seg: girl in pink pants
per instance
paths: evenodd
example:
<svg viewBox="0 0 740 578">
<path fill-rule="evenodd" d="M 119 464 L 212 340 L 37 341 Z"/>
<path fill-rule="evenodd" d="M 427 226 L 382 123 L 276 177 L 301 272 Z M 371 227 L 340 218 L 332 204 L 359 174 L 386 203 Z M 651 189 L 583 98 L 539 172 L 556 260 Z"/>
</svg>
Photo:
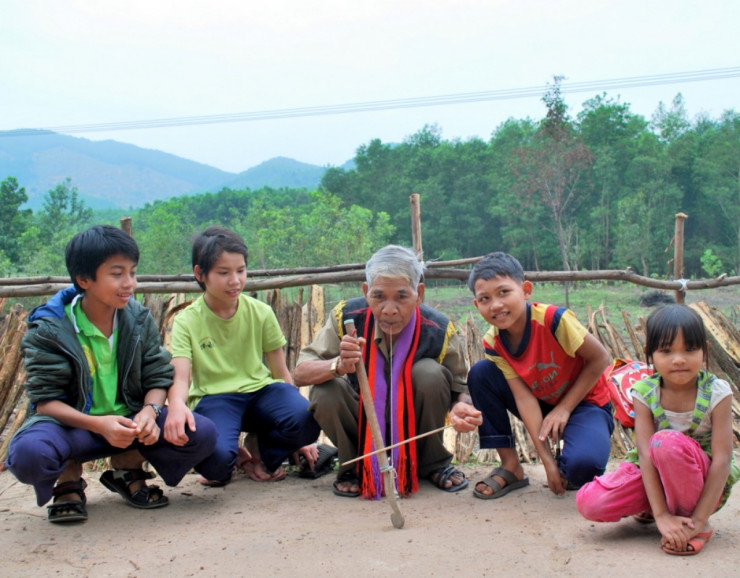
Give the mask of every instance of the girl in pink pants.
<svg viewBox="0 0 740 578">
<path fill-rule="evenodd" d="M 666 553 L 676 555 L 696 555 L 714 532 L 708 525 L 709 516 L 726 502 L 732 486 L 740 476 L 732 454 L 732 390 L 729 384 L 703 370 L 707 356 L 706 335 L 701 317 L 692 309 L 683 305 L 669 305 L 656 310 L 648 319 L 645 351 L 648 362 L 654 364 L 655 374 L 635 384 L 631 390 L 635 412 L 635 448 L 615 472 L 603 475 L 584 485 L 576 495 L 576 504 L 582 515 L 591 521 L 612 522 L 631 515 L 644 522 L 656 522 L 661 535 L 661 546 Z"/>
</svg>

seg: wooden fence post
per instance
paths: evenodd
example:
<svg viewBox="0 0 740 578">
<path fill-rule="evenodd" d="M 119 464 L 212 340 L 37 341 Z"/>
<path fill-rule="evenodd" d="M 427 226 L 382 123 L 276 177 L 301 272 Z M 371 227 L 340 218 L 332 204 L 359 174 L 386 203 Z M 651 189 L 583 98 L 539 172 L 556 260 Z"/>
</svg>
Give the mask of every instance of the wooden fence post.
<svg viewBox="0 0 740 578">
<path fill-rule="evenodd" d="M 415 193 L 410 196 L 411 228 L 413 249 L 418 259 L 423 261 L 423 254 L 421 230 L 420 199 L 420 195 Z"/>
<path fill-rule="evenodd" d="M 120 227 L 124 232 L 133 237 L 132 232 L 132 217 L 122 217 L 120 220 Z"/>
<path fill-rule="evenodd" d="M 682 280 L 683 286 L 675 291 L 676 303 L 684 303 L 686 290 L 684 276 L 684 225 L 685 221 L 689 216 L 684 213 L 676 213 L 675 218 L 674 247 L 674 280 Z"/>
</svg>

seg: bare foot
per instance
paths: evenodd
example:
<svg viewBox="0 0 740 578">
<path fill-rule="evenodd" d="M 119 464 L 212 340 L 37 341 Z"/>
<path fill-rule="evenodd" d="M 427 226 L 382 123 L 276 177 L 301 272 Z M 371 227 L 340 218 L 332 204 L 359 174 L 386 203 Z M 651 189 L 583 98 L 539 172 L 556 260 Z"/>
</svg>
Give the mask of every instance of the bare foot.
<svg viewBox="0 0 740 578">
<path fill-rule="evenodd" d="M 455 469 L 450 473 L 447 471 L 451 466 L 446 467 L 440 468 L 429 475 L 429 480 L 438 487 L 444 490 L 449 490 L 454 487 L 459 486 L 467 487 L 465 475 L 459 470 Z"/>
<path fill-rule="evenodd" d="M 208 480 L 203 477 L 199 477 L 199 483 L 204 486 L 209 487 L 218 488 L 223 487 L 227 485 L 228 481 Z"/>
<path fill-rule="evenodd" d="M 333 483 L 333 490 L 334 494 L 344 497 L 358 497 L 360 493 L 360 483 L 353 471 L 349 470 L 339 475 Z"/>
<path fill-rule="evenodd" d="M 286 476 L 285 470 L 281 466 L 273 472 L 270 472 L 260 458 L 258 441 L 256 434 L 248 433 L 244 442 L 246 448 L 239 448 L 238 452 L 236 466 L 246 472 L 250 479 L 260 482 L 275 481 L 283 480 Z"/>
<path fill-rule="evenodd" d="M 242 467 L 249 477 L 253 480 L 259 482 L 280 481 L 286 477 L 286 472 L 281 466 L 274 472 L 270 472 L 262 461 L 251 457 Z"/>
<path fill-rule="evenodd" d="M 338 482 L 334 485 L 340 492 L 347 493 L 357 493 L 361 490 L 359 484 L 356 480 L 354 481 Z"/>
</svg>

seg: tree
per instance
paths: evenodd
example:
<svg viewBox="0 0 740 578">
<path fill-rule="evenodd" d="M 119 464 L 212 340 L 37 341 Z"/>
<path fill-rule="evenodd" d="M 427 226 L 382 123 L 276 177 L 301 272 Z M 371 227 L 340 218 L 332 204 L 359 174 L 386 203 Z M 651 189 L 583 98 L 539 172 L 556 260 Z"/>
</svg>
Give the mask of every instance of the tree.
<svg viewBox="0 0 740 578">
<path fill-rule="evenodd" d="M 593 159 L 591 152 L 581 141 L 567 112 L 567 106 L 562 98 L 560 87 L 561 77 L 555 77 L 555 82 L 543 98 L 548 111 L 531 144 L 518 150 L 518 161 L 515 168 L 517 176 L 515 187 L 520 202 L 529 205 L 534 202 L 543 204 L 550 217 L 539 225 L 551 231 L 557 240 L 563 270 L 570 271 L 572 262 L 577 262 L 577 256 L 574 250 L 577 246 L 577 224 L 573 217 L 575 209 L 579 201 L 579 185 Z"/>
<path fill-rule="evenodd" d="M 488 242 L 487 247 L 481 253 L 485 254 L 499 247 L 516 255 L 526 270 L 540 270 L 540 260 L 543 256 L 539 249 L 539 223 L 544 220 L 540 204 L 522 203 L 516 184 L 518 177 L 517 167 L 519 151 L 531 146 L 538 127 L 535 121 L 509 119 L 496 128 L 490 140 L 489 164 L 486 176 L 491 190 L 491 196 L 485 204 L 487 213 L 490 216 L 485 228 L 475 233 L 482 239 L 487 240 L 493 230 L 500 243 Z"/>
<path fill-rule="evenodd" d="M 278 207 L 270 204 L 269 197 L 256 200 L 252 211 L 240 222 L 233 222 L 233 228 L 242 234 L 250 250 L 250 262 L 256 268 L 274 268 L 316 266 L 334 263 L 346 263 L 363 262 L 379 247 L 388 243 L 393 230 L 386 213 L 380 212 L 374 215 L 371 210 L 354 205 L 347 208 L 339 198 L 326 191 L 311 192 L 311 203 L 294 206 Z"/>
<path fill-rule="evenodd" d="M 93 211 L 85 207 L 84 202 L 79 196 L 76 187 L 72 186 L 69 178 L 45 194 L 42 209 L 35 217 L 32 224 L 22 235 L 20 244 L 22 248 L 21 267 L 29 275 L 61 275 L 66 273 L 64 250 L 69 239 L 75 234 L 88 226 L 93 216 Z"/>
<path fill-rule="evenodd" d="M 625 186 L 629 192 L 615 204 L 618 227 L 615 229 L 614 256 L 620 268 L 630 267 L 646 276 L 668 273 L 666 253 L 674 233 L 674 215 L 681 207 L 681 192 L 671 178 L 671 162 L 665 144 L 653 133 L 646 133 L 638 136 L 635 153 L 625 174 Z"/>
<path fill-rule="evenodd" d="M 691 126 L 685 106 L 682 94 L 678 93 L 671 103 L 670 109 L 661 101 L 652 119 L 652 124 L 658 131 L 660 136 L 664 141 L 669 142 L 674 141 L 688 131 Z"/>
<path fill-rule="evenodd" d="M 590 187 L 583 191 L 584 197 L 577 214 L 584 245 L 584 253 L 588 260 L 586 266 L 592 269 L 620 267 L 620 263 L 613 263 L 614 245 L 620 222 L 617 216 L 617 207 L 620 201 L 635 192 L 627 184 L 627 176 L 638 154 L 641 138 L 649 134 L 647 121 L 641 116 L 632 114 L 628 104 L 609 98 L 604 93 L 586 101 L 578 118 L 578 128 L 584 144 L 592 151 L 594 160 L 589 172 Z"/>
<path fill-rule="evenodd" d="M 0 255 L 4 255 L 9 264 L 17 264 L 19 260 L 19 239 L 29 227 L 32 214 L 31 209 L 19 209 L 27 201 L 28 197 L 24 188 L 20 188 L 15 177 L 8 177 L 0 183 L 0 206 L 2 210 L 0 214 Z"/>
<path fill-rule="evenodd" d="M 198 226 L 193 220 L 194 214 L 181 197 L 165 201 L 157 201 L 145 211 L 141 210 L 134 224 L 134 235 L 140 248 L 141 260 L 138 269 L 139 273 L 164 274 L 176 274 L 192 271 L 191 258 L 191 239 Z"/>
<path fill-rule="evenodd" d="M 91 221 L 93 214 L 92 209 L 86 208 L 84 202 L 79 196 L 78 189 L 71 184 L 71 179 L 67 178 L 64 182 L 60 183 L 46 194 L 43 203 L 43 207 L 38 216 L 38 222 L 50 241 L 56 232 L 61 230 L 78 232 L 85 225 Z"/>
<path fill-rule="evenodd" d="M 732 263 L 735 272 L 740 271 L 740 114 L 733 111 L 727 111 L 722 116 L 719 123 L 713 123 L 711 130 L 707 131 L 702 153 L 696 164 L 696 183 L 706 201 L 706 207 L 719 207 L 719 214 L 713 211 L 709 218 L 712 225 L 710 229 L 719 233 L 721 237 L 712 240 L 716 243 L 723 240 L 727 247 L 727 259 Z"/>
</svg>

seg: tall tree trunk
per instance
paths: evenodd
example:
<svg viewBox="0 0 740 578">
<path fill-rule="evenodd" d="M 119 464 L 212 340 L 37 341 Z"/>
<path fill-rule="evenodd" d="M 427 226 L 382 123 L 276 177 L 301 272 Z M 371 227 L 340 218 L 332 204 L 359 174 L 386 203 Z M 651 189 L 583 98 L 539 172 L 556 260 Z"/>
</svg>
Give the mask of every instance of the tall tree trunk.
<svg viewBox="0 0 740 578">
<path fill-rule="evenodd" d="M 556 220 L 559 245 L 564 271 L 570 271 L 567 255 L 567 246 L 565 232 L 563 228 L 561 215 L 557 214 L 555 216 Z M 564 288 L 565 306 L 569 309 L 569 284 L 566 280 L 564 283 Z"/>
</svg>

